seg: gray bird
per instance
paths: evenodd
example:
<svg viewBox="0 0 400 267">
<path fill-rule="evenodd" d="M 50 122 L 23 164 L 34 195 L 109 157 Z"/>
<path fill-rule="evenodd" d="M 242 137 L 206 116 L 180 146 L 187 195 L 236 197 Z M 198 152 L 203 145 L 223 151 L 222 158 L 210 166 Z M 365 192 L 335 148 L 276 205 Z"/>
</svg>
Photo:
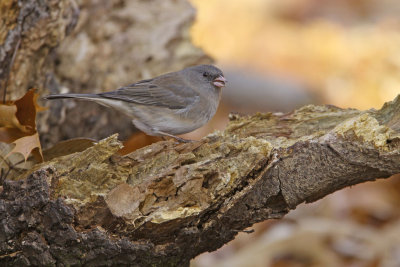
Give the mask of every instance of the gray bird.
<svg viewBox="0 0 400 267">
<path fill-rule="evenodd" d="M 226 80 L 221 70 L 211 65 L 198 65 L 175 72 L 168 73 L 151 79 L 140 81 L 118 89 L 114 91 L 95 94 L 59 94 L 49 95 L 44 98 L 49 99 L 77 98 L 96 102 L 105 106 L 111 107 L 124 113 L 133 118 L 132 122 L 139 129 L 149 135 L 156 136 L 167 136 L 172 137 L 179 141 L 189 141 L 175 136 L 193 131 L 207 123 L 214 115 L 217 109 L 219 103 L 221 92 L 221 88 L 225 86 Z"/>
</svg>

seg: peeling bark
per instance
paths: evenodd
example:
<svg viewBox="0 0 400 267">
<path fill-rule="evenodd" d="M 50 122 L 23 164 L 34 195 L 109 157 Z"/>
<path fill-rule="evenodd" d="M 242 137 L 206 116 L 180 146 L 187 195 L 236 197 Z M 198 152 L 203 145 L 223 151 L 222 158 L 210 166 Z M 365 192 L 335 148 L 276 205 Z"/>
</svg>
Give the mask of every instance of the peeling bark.
<svg viewBox="0 0 400 267">
<path fill-rule="evenodd" d="M 234 238 L 237 233 L 257 222 L 272 218 L 280 218 L 301 203 L 314 201 L 342 188 L 364 182 L 387 177 L 400 172 L 400 96 L 393 101 L 385 104 L 381 110 L 360 111 L 329 106 L 307 106 L 287 114 L 258 114 L 249 117 L 231 116 L 230 124 L 224 132 L 216 132 L 195 143 L 177 144 L 172 141 L 159 142 L 123 157 L 114 154 L 121 146 L 114 135 L 101 141 L 83 151 L 55 158 L 37 166 L 24 175 L 14 180 L 7 180 L 0 196 L 0 263 L 11 265 L 91 265 L 96 266 L 125 264 L 135 266 L 188 266 L 190 259 L 203 252 L 215 250 Z"/>
</svg>

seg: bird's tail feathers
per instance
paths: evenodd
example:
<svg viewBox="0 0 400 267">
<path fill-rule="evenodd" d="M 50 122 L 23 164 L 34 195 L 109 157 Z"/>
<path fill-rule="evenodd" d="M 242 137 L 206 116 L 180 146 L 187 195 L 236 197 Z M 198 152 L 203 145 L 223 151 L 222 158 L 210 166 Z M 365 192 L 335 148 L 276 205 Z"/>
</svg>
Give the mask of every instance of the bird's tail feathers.
<svg viewBox="0 0 400 267">
<path fill-rule="evenodd" d="M 93 101 L 101 105 L 113 108 L 131 116 L 133 116 L 132 109 L 122 101 L 117 99 L 111 99 L 105 98 L 97 94 L 55 94 L 51 95 L 48 95 L 43 98 L 51 100 L 54 99 L 59 99 L 72 98 Z"/>
<path fill-rule="evenodd" d="M 100 97 L 96 94 L 54 94 L 52 95 L 48 95 L 43 98 L 46 99 L 50 99 L 48 100 L 57 99 L 71 98 L 86 99 L 95 99 Z"/>
</svg>

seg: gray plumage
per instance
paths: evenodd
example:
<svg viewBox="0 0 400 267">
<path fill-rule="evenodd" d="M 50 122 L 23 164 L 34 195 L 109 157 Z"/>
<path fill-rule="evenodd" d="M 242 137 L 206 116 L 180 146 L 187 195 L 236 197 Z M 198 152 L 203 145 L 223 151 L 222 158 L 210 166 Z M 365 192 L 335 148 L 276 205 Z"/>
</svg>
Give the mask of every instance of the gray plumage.
<svg viewBox="0 0 400 267">
<path fill-rule="evenodd" d="M 137 82 L 110 92 L 95 94 L 66 94 L 50 95 L 44 98 L 49 99 L 75 98 L 93 101 L 103 105 L 111 107 L 124 113 L 133 118 L 133 122 L 137 128 L 150 135 L 157 136 L 170 136 L 182 141 L 182 139 L 175 136 L 181 134 L 190 132 L 202 126 L 210 120 L 214 115 L 219 103 L 221 92 L 221 88 L 225 86 L 226 81 L 221 70 L 211 65 L 200 65 L 189 67 L 177 72 L 168 73 L 154 78 Z"/>
</svg>

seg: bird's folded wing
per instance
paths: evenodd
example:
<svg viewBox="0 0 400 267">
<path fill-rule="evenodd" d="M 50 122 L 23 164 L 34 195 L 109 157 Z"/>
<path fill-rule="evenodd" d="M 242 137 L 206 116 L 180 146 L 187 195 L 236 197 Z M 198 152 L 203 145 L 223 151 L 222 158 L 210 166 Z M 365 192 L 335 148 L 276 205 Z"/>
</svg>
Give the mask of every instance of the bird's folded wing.
<svg viewBox="0 0 400 267">
<path fill-rule="evenodd" d="M 171 109 L 181 109 L 186 107 L 197 101 L 199 97 L 197 93 L 189 87 L 184 82 L 177 82 L 175 77 L 164 76 L 159 78 L 141 81 L 119 89 L 115 91 L 98 94 L 101 96 L 106 98 L 115 99 L 138 104 L 165 107 Z"/>
</svg>

